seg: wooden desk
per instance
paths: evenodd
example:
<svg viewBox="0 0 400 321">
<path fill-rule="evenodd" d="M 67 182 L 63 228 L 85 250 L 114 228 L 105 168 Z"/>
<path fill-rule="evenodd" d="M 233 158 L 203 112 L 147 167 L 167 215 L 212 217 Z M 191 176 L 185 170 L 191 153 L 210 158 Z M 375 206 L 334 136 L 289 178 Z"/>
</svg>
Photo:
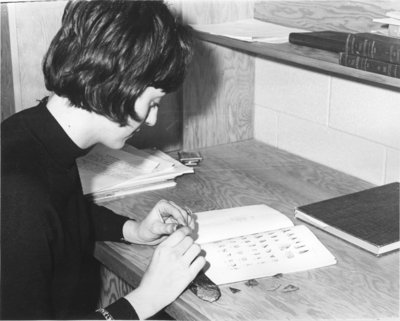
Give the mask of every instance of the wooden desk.
<svg viewBox="0 0 400 321">
<path fill-rule="evenodd" d="M 338 263 L 334 266 L 303 272 L 284 275 L 280 278 L 269 278 L 259 279 L 259 286 L 249 287 L 243 282 L 230 285 L 242 291 L 233 294 L 227 285 L 221 286 L 222 296 L 217 302 L 209 303 L 201 300 L 189 291 L 184 292 L 167 310 L 174 318 L 188 320 L 241 320 L 268 319 L 301 319 L 305 320 L 334 318 L 338 319 L 399 318 L 399 253 L 397 252 L 378 258 L 322 231 L 310 226 L 311 229 L 317 236 L 337 258 Z M 193 211 L 200 211 L 263 203 L 275 208 L 294 220 L 293 209 L 299 205 L 371 187 L 370 184 L 255 141 L 243 142 L 206 148 L 201 150 L 204 159 L 196 173 L 179 178 L 177 188 L 145 193 L 109 202 L 105 205 L 119 213 L 137 218 L 147 213 L 160 198 L 165 198 L 190 207 Z M 109 243 L 98 243 L 95 256 L 109 269 L 132 286 L 136 286 L 152 254 L 152 247 Z M 290 284 L 297 286 L 300 290 L 285 293 L 281 289 Z M 269 290 L 272 282 L 278 282 L 281 286 L 273 291 Z M 294 224 L 304 224 L 296 219 Z"/>
</svg>

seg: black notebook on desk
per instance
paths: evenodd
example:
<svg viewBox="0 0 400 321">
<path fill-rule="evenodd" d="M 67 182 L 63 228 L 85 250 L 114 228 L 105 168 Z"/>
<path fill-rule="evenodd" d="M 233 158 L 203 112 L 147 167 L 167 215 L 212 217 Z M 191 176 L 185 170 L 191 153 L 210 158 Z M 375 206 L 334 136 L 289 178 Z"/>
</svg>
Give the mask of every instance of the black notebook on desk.
<svg viewBox="0 0 400 321">
<path fill-rule="evenodd" d="M 397 182 L 342 196 L 306 205 L 295 208 L 295 217 L 360 247 L 377 255 L 383 254 L 400 248 L 399 231 L 399 219 L 400 213 L 399 200 L 400 196 L 399 187 L 400 184 Z"/>
</svg>

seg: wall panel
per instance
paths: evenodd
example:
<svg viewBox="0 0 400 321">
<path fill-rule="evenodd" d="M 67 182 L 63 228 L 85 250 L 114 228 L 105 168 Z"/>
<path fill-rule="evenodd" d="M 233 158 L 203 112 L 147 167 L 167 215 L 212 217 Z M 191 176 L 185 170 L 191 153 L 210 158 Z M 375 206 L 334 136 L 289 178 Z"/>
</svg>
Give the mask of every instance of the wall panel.
<svg viewBox="0 0 400 321">
<path fill-rule="evenodd" d="M 298 1 L 294 0 L 288 1 L 278 1 L 262 0 L 255 3 L 254 14 L 255 18 L 284 25 L 313 31 L 326 30 L 335 30 L 353 32 L 367 32 L 380 26 L 379 24 L 372 22 L 372 18 L 384 17 L 387 11 L 400 10 L 400 1 L 396 0 L 378 0 L 374 1 L 368 0 L 336 1 L 332 0 L 306 1 L 308 0 Z"/>
<path fill-rule="evenodd" d="M 227 143 L 252 138 L 253 128 L 254 58 L 244 53 L 199 41 L 196 48 L 194 60 L 184 85 L 183 104 L 183 116 L 184 120 L 183 137 L 183 148 L 190 149 Z M 253 3 L 248 1 L 188 1 L 182 3 L 182 13 L 185 20 L 190 23 L 213 23 L 248 18 L 253 16 Z"/>
</svg>

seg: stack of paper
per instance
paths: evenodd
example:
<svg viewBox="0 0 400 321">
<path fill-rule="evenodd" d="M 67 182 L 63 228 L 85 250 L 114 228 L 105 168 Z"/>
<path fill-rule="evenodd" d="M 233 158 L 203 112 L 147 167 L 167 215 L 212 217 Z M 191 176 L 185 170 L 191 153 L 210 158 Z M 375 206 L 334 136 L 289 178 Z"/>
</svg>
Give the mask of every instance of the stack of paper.
<svg viewBox="0 0 400 321">
<path fill-rule="evenodd" d="M 182 164 L 166 154 L 158 150 L 145 151 L 137 149 L 127 144 L 123 150 L 113 150 L 101 145 L 97 145 L 85 156 L 77 160 L 78 167 L 83 189 L 84 195 L 91 195 L 96 201 L 105 200 L 135 193 L 176 186 L 175 178 L 186 173 L 193 173 L 193 169 Z"/>
<path fill-rule="evenodd" d="M 293 32 L 306 32 L 307 30 L 286 27 L 284 26 L 265 22 L 255 19 L 246 19 L 237 21 L 215 24 L 203 24 L 191 25 L 195 30 L 216 35 L 219 35 L 244 41 L 253 42 L 280 43 L 288 42 L 289 34 Z"/>
</svg>

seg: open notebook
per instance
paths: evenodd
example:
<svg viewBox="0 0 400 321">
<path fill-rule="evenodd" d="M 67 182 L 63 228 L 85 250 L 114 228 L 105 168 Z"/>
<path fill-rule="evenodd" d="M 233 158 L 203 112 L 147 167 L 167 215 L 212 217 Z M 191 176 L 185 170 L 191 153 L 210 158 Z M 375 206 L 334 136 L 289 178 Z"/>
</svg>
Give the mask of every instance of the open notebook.
<svg viewBox="0 0 400 321">
<path fill-rule="evenodd" d="M 283 214 L 265 205 L 253 205 L 234 208 L 196 213 L 196 221 L 198 225 L 198 237 L 196 241 L 206 253 L 205 257 L 209 264 L 209 268 L 204 272 L 212 281 L 218 285 L 237 282 L 245 280 L 270 276 L 280 273 L 290 273 L 328 266 L 336 263 L 336 259 L 306 226 L 300 225 L 294 226 L 290 219 Z"/>
</svg>

